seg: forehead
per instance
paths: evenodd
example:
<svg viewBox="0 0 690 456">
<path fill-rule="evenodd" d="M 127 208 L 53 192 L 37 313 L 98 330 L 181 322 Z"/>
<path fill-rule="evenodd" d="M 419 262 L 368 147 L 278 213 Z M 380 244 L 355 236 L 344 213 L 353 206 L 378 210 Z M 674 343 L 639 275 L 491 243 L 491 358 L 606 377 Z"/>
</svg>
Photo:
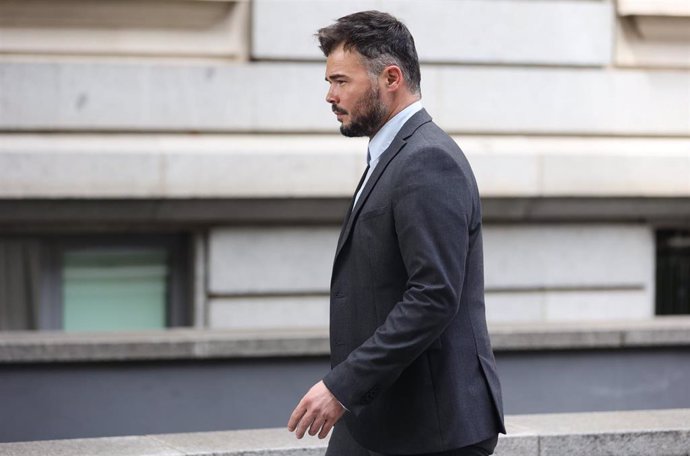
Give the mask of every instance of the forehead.
<svg viewBox="0 0 690 456">
<path fill-rule="evenodd" d="M 344 75 L 354 77 L 367 74 L 367 70 L 363 63 L 361 54 L 354 50 L 344 50 L 342 45 L 332 51 L 327 58 L 326 69 L 326 79 L 335 75 Z"/>
</svg>

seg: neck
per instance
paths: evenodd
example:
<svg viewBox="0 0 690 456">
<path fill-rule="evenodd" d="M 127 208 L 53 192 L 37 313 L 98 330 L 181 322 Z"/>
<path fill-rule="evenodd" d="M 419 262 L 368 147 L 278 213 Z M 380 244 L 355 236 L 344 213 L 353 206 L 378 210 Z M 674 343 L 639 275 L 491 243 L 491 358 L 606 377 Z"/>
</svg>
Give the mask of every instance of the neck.
<svg viewBox="0 0 690 456">
<path fill-rule="evenodd" d="M 406 108 L 415 102 L 421 99 L 419 96 L 411 94 L 407 94 L 407 96 L 395 101 L 390 109 L 389 113 L 371 136 L 369 136 L 370 139 L 374 137 L 383 126 L 394 117 Z"/>
</svg>

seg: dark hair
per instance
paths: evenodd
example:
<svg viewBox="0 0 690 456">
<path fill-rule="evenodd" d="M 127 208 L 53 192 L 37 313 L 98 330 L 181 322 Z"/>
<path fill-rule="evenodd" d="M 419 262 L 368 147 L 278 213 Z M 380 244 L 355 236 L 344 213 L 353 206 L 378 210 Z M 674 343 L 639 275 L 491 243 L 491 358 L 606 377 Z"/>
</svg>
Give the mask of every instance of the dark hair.
<svg viewBox="0 0 690 456">
<path fill-rule="evenodd" d="M 365 63 L 370 73 L 377 77 L 387 65 L 397 65 L 401 70 L 409 88 L 414 94 L 420 94 L 420 81 L 421 77 L 418 59 L 413 37 L 405 25 L 390 14 L 372 10 L 355 13 L 340 18 L 332 25 L 319 29 L 316 35 L 320 44 L 320 48 L 327 58 L 334 49 L 342 44 L 345 50 L 354 50 L 365 57 Z"/>
</svg>

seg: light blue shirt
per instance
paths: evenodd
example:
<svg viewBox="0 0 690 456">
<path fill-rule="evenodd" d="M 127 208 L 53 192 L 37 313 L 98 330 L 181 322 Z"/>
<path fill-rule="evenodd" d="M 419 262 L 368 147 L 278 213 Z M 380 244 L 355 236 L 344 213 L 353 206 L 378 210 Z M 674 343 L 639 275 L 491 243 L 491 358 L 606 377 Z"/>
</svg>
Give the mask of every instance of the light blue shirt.
<svg viewBox="0 0 690 456">
<path fill-rule="evenodd" d="M 422 104 L 420 99 L 405 108 L 388 121 L 384 125 L 370 140 L 368 148 L 370 156 L 369 169 L 362 185 L 355 198 L 355 204 L 373 171 L 378 163 L 381 156 L 390 145 L 395 137 L 399 132 L 404 124 L 416 113 L 422 109 Z"/>
</svg>

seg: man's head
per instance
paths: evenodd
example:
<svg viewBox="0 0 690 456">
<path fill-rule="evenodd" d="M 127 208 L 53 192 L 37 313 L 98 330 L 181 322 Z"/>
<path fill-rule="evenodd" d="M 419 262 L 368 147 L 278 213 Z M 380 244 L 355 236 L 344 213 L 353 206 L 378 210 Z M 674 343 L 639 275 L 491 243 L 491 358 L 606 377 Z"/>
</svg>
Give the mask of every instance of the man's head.
<svg viewBox="0 0 690 456">
<path fill-rule="evenodd" d="M 317 35 L 321 49 L 327 58 L 326 79 L 331 85 L 326 98 L 342 123 L 341 132 L 347 136 L 373 136 L 387 120 L 420 96 L 420 70 L 413 38 L 404 24 L 388 14 L 376 11 L 365 11 L 342 17 L 333 24 L 318 31 Z"/>
</svg>

